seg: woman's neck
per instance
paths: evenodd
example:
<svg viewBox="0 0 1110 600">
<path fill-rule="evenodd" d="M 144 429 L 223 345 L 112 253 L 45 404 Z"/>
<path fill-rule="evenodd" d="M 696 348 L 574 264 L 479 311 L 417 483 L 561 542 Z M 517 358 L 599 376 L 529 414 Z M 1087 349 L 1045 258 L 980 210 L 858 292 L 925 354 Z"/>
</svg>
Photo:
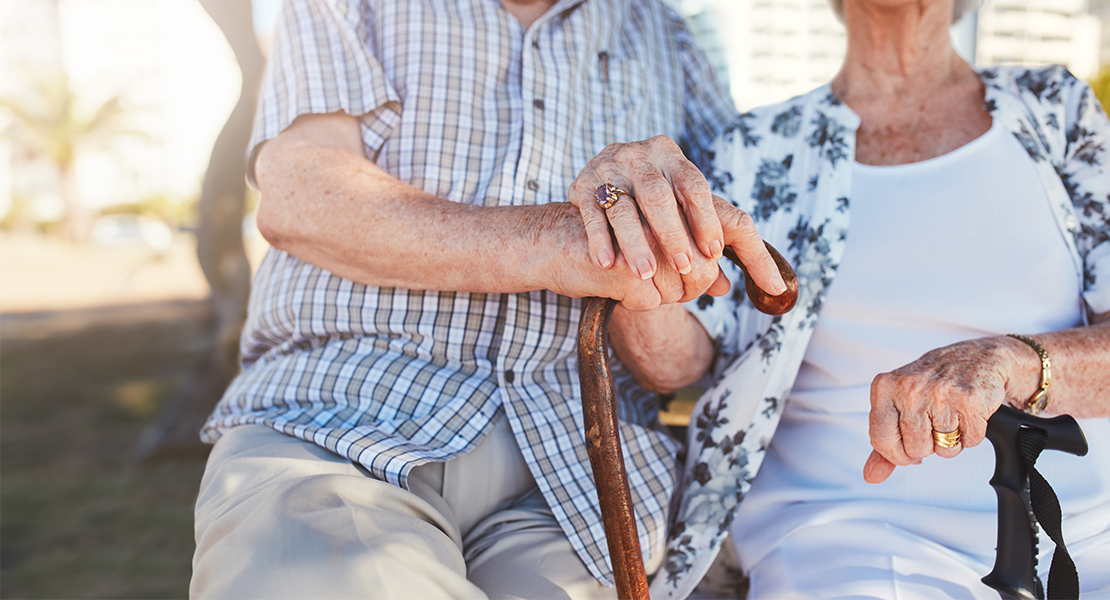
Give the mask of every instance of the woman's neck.
<svg viewBox="0 0 1110 600">
<path fill-rule="evenodd" d="M 918 90 L 935 89 L 973 74 L 972 69 L 956 54 L 949 37 L 952 9 L 952 1 L 922 0 L 897 1 L 883 0 L 849 0 L 845 5 L 844 21 L 848 31 L 848 46 L 844 64 L 832 83 L 834 91 L 840 98 L 872 98 L 891 95 L 898 96 Z"/>
<path fill-rule="evenodd" d="M 991 118 L 984 108 L 984 86 L 975 70 L 955 53 L 949 37 L 953 0 L 846 0 L 845 5 L 845 23 L 848 30 L 848 50 L 844 65 L 831 84 L 834 93 L 862 119 L 856 137 L 856 160 L 864 164 L 879 165 L 903 164 L 932 158 L 954 150 L 990 130 Z"/>
</svg>

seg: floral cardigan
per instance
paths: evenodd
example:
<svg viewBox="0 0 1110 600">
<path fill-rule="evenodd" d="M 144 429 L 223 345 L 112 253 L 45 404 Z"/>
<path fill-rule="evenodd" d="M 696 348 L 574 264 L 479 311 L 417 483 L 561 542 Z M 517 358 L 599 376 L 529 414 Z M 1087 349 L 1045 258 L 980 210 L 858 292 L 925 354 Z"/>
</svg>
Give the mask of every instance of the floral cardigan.
<svg viewBox="0 0 1110 600">
<path fill-rule="evenodd" d="M 801 364 L 829 286 L 837 270 L 849 228 L 851 175 L 859 117 L 839 101 L 826 85 L 802 96 L 739 116 L 717 141 L 712 170 L 705 174 L 717 192 L 750 213 L 764 238 L 781 250 L 794 266 L 799 278 L 798 306 L 785 316 L 773 317 L 756 312 L 745 299 L 742 285 L 733 285 L 733 295 L 717 299 L 705 296 L 688 307 L 715 339 L 719 349 L 714 384 L 698 402 L 691 420 L 683 481 L 676 496 L 665 564 L 651 584 L 652 598 L 684 598 L 692 591 L 716 557 L 739 504 L 755 476 Z M 986 109 L 1022 143 L 1036 167 L 1083 282 L 1082 301 L 1092 313 L 1110 312 L 1110 123 L 1090 88 L 1059 66 L 1039 69 L 993 68 L 980 72 L 986 87 Z M 739 274 L 733 268 L 729 277 L 737 282 Z"/>
</svg>

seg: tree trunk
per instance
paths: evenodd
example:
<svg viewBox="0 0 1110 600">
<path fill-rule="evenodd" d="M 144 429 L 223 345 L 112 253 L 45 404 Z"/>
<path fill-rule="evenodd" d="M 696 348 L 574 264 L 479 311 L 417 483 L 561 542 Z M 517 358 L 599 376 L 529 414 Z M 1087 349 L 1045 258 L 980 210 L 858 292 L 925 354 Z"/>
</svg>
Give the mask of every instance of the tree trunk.
<svg viewBox="0 0 1110 600">
<path fill-rule="evenodd" d="M 198 259 L 211 288 L 210 301 L 212 308 L 211 349 L 200 357 L 189 375 L 170 393 L 157 419 L 143 434 L 136 448 L 139 457 L 147 462 L 176 457 L 206 456 L 208 447 L 199 441 L 198 431 L 227 386 L 238 372 L 238 343 L 246 313 L 251 273 L 243 247 L 242 228 L 246 191 L 244 154 L 250 137 L 254 110 L 264 63 L 253 29 L 250 0 L 198 0 L 220 28 L 232 49 L 242 73 L 242 87 L 239 99 L 215 143 L 203 184 L 199 208 Z"/>
</svg>

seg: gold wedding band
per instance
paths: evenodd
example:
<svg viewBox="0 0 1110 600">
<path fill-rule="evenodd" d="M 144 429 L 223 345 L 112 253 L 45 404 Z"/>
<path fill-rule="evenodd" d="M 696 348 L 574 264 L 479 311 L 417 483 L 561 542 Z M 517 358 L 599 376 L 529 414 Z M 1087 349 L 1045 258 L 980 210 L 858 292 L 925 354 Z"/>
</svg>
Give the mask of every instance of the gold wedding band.
<svg viewBox="0 0 1110 600">
<path fill-rule="evenodd" d="M 599 205 L 604 209 L 609 209 L 616 203 L 621 195 L 625 195 L 632 196 L 628 192 L 608 183 L 604 183 L 596 189 L 596 199 Z"/>
<path fill-rule="evenodd" d="M 960 439 L 961 437 L 958 429 L 951 432 L 941 432 L 933 429 L 933 438 L 937 446 L 944 448 L 951 448 L 960 444 Z"/>
</svg>

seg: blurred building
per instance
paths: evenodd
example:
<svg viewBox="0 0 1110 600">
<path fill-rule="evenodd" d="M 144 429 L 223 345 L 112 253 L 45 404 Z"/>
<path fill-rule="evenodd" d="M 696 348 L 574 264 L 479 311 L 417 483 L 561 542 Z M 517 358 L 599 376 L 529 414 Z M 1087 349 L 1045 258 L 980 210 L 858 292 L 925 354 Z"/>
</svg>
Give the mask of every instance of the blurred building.
<svg viewBox="0 0 1110 600">
<path fill-rule="evenodd" d="M 197 196 L 213 143 L 237 98 L 241 79 L 232 53 L 219 30 L 196 0 L 22 0 L 0 2 L 0 96 L 33 108 L 46 102 L 37 88 L 43 83 L 67 75 L 76 115 L 88 117 L 115 96 L 126 110 L 117 131 L 81 148 L 74 165 L 81 202 L 96 207 L 160 197 L 179 202 Z M 49 162 L 29 155 L 4 135 L 0 135 L 0 214 L 5 214 L 14 198 L 29 203 L 42 216 L 49 216 L 51 204 L 56 204 L 58 181 Z M 0 126 L 10 130 L 15 119 L 0 107 Z"/>
<path fill-rule="evenodd" d="M 1101 21 L 1100 65 L 1105 66 L 1110 66 L 1110 0 L 1090 0 L 1089 7 L 1090 14 Z"/>
<path fill-rule="evenodd" d="M 807 91 L 828 81 L 837 72 L 844 56 L 845 38 L 844 28 L 834 16 L 826 0 L 669 0 L 671 4 L 686 17 L 714 66 L 728 68 L 725 80 L 738 106 L 742 109 L 779 101 Z"/>
<path fill-rule="evenodd" d="M 727 68 L 726 81 L 737 105 L 743 110 L 759 105 L 784 100 L 829 81 L 839 69 L 845 52 L 845 31 L 825 0 L 668 0 L 688 21 L 715 66 Z M 1097 72 L 1100 61 L 1100 18 L 1088 13 L 1087 0 L 987 0 L 985 5 L 953 28 L 953 39 L 959 53 L 979 67 L 1003 64 L 1045 65 L 1064 64 L 1081 78 L 1090 78 Z M 1091 0 L 1093 6 L 1110 12 L 1110 0 Z"/>
<path fill-rule="evenodd" d="M 1088 79 L 1097 73 L 1100 61 L 1101 23 L 1098 17 L 1088 13 L 1086 0 L 991 0 L 979 10 L 978 25 L 977 63 L 981 65 L 1009 64 L 1032 65 L 1064 64 L 1078 77 Z"/>
</svg>

